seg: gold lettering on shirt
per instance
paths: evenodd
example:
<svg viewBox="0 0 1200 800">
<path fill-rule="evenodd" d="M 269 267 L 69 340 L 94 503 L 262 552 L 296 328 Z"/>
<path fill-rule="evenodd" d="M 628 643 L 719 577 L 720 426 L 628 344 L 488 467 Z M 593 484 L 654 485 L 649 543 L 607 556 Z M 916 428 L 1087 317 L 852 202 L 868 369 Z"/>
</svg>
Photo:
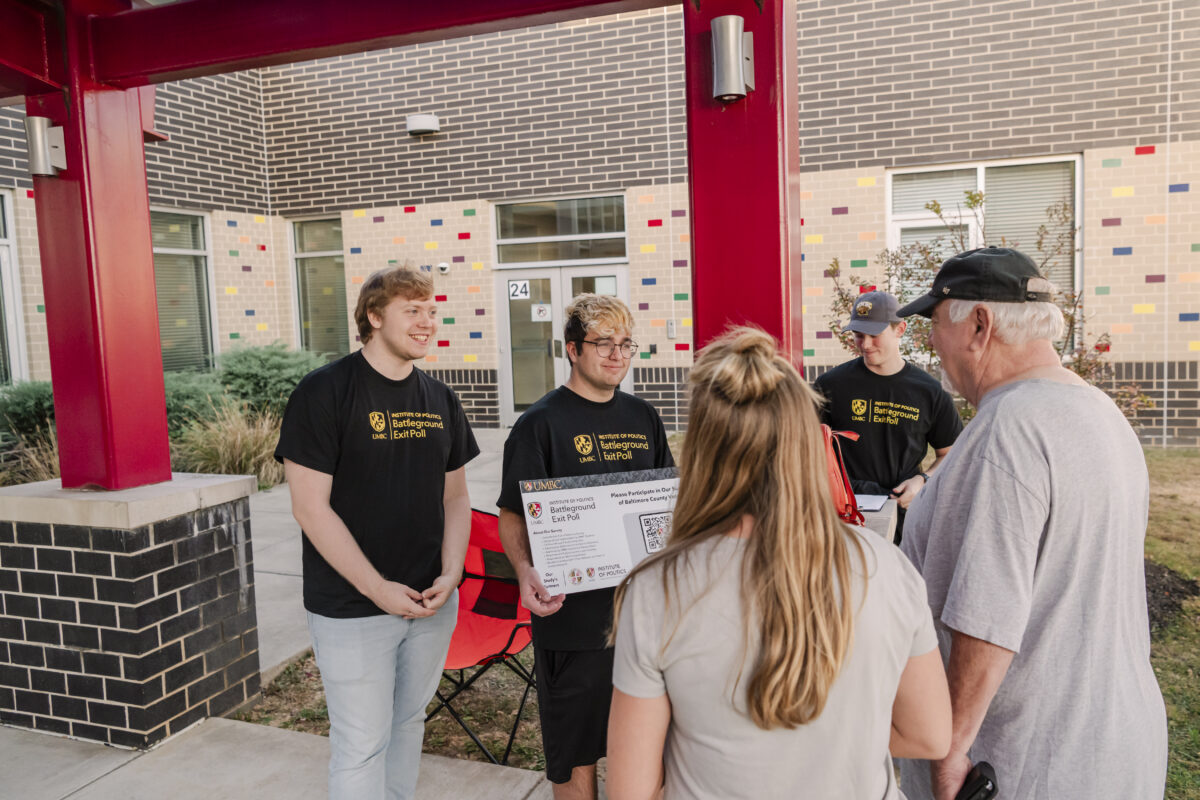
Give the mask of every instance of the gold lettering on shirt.
<svg viewBox="0 0 1200 800">
<path fill-rule="evenodd" d="M 906 420 L 914 423 L 920 421 L 920 409 L 915 407 L 895 402 L 885 401 L 874 401 L 870 422 L 881 424 L 897 425 Z"/>
<path fill-rule="evenodd" d="M 380 412 L 370 412 L 369 421 L 374 431 L 372 440 L 404 440 L 427 437 L 429 429 L 439 430 L 445 428 L 441 415 L 428 412 L 389 412 L 385 414 Z"/>
</svg>

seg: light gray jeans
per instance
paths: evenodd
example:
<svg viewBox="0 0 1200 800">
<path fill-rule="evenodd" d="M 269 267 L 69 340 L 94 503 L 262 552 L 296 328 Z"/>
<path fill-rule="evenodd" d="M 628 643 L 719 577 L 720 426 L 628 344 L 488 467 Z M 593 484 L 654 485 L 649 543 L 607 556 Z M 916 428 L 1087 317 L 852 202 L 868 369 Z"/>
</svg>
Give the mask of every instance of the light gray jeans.
<svg viewBox="0 0 1200 800">
<path fill-rule="evenodd" d="M 308 613 L 308 623 L 331 722 L 330 737 L 329 798 L 333 800 L 410 800 L 415 794 L 423 739 L 425 710 L 438 685 L 457 617 L 458 595 L 457 590 L 433 617 L 410 620 L 388 615 L 348 619 L 336 619 Z"/>
</svg>

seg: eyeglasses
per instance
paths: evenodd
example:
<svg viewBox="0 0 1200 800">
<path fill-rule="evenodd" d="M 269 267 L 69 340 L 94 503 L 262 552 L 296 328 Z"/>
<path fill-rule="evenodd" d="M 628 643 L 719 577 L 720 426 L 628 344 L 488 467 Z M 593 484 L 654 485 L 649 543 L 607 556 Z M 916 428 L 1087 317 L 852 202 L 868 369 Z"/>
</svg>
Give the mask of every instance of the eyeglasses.
<svg viewBox="0 0 1200 800">
<path fill-rule="evenodd" d="M 609 358 L 613 353 L 615 348 L 619 348 L 623 358 L 627 359 L 631 358 L 638 351 L 638 344 L 634 342 L 625 342 L 619 345 L 610 341 L 601 341 L 581 340 L 585 343 L 591 344 L 596 347 L 597 354 L 603 358 Z"/>
</svg>

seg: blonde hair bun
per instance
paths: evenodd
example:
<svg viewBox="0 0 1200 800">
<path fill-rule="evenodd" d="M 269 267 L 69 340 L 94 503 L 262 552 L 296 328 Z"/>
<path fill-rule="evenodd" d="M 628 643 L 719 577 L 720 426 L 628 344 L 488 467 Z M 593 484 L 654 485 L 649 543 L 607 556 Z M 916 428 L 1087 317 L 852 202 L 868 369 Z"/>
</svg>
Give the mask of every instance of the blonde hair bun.
<svg viewBox="0 0 1200 800">
<path fill-rule="evenodd" d="M 738 405 L 759 401 L 774 392 L 789 370 L 790 365 L 779 354 L 778 343 L 771 335 L 760 329 L 749 327 L 739 327 L 729 331 L 706 347 L 710 354 L 702 372 L 708 372 L 693 378 L 708 385 L 731 403 Z"/>
</svg>

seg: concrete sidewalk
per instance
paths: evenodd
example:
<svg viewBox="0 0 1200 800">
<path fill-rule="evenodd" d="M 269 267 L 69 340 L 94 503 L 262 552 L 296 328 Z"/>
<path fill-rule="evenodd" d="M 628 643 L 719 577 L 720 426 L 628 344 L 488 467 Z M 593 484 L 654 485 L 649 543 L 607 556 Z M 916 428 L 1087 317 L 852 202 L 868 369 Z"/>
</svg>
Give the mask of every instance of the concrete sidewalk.
<svg viewBox="0 0 1200 800">
<path fill-rule="evenodd" d="M 24 800 L 249 800 L 315 800 L 326 797 L 326 775 L 329 753 L 327 738 L 225 719 L 210 719 L 146 752 L 129 751 L 11 727 L 0 727 L 0 797 Z M 310 647 L 301 594 L 301 542 L 299 529 L 292 518 L 286 486 L 250 497 L 260 659 L 265 685 L 289 662 Z M 484 763 L 424 755 L 417 795 L 420 800 L 546 800 L 553 796 L 543 774 Z M 502 449 L 507 430 L 476 430 L 482 453 L 466 468 L 473 507 L 492 511 L 498 494 Z"/>
</svg>

